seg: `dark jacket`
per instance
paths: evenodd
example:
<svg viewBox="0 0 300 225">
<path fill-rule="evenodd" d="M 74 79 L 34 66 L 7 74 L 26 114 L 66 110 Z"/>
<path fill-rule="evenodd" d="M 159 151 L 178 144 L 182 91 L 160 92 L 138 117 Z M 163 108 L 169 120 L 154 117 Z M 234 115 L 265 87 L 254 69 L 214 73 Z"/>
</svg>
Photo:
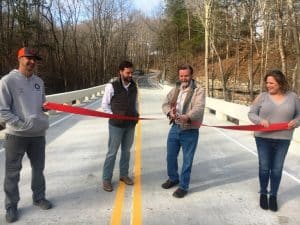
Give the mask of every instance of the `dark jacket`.
<svg viewBox="0 0 300 225">
<path fill-rule="evenodd" d="M 114 115 L 115 114 L 121 115 L 125 116 L 138 117 L 139 115 L 136 108 L 137 100 L 137 87 L 134 81 L 131 81 L 130 85 L 129 86 L 127 91 L 123 86 L 121 79 L 112 82 L 112 85 L 114 90 L 114 94 L 111 99 L 111 109 Z M 109 122 L 111 125 L 124 128 L 124 127 L 135 126 L 137 122 L 137 121 L 132 120 L 128 120 L 110 119 Z"/>
</svg>

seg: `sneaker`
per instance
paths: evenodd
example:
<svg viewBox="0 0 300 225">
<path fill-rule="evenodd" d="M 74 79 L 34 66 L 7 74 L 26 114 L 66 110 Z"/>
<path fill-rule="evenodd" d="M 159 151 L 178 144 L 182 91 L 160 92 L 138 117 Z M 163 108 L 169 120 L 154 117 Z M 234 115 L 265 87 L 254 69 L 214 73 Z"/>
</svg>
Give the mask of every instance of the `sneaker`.
<svg viewBox="0 0 300 225">
<path fill-rule="evenodd" d="M 180 188 L 178 188 L 173 194 L 174 197 L 179 198 L 183 198 L 187 193 L 187 191 Z"/>
<path fill-rule="evenodd" d="M 108 192 L 112 192 L 113 191 L 113 187 L 111 182 L 106 180 L 104 180 L 103 183 L 103 190 L 107 191 Z"/>
<path fill-rule="evenodd" d="M 6 219 L 7 223 L 12 223 L 18 220 L 18 213 L 17 208 L 16 206 L 13 206 L 9 207 L 6 211 Z"/>
<path fill-rule="evenodd" d="M 127 176 L 122 176 L 121 178 L 120 176 L 120 181 L 122 181 L 127 185 L 133 185 L 134 183 L 131 178 L 130 178 Z"/>
<path fill-rule="evenodd" d="M 278 209 L 277 201 L 277 197 L 272 195 L 270 195 L 269 200 L 269 209 L 272 211 L 276 212 Z"/>
<path fill-rule="evenodd" d="M 267 195 L 265 194 L 261 194 L 260 197 L 260 206 L 261 208 L 266 210 L 269 209 L 268 200 Z"/>
<path fill-rule="evenodd" d="M 166 182 L 161 185 L 161 187 L 165 189 L 169 189 L 169 188 L 173 187 L 179 183 L 179 181 L 171 181 L 169 178 Z"/>
<path fill-rule="evenodd" d="M 33 201 L 33 203 L 34 205 L 39 207 L 44 210 L 47 210 L 52 208 L 52 203 L 48 200 L 44 198 L 36 201 Z"/>
</svg>

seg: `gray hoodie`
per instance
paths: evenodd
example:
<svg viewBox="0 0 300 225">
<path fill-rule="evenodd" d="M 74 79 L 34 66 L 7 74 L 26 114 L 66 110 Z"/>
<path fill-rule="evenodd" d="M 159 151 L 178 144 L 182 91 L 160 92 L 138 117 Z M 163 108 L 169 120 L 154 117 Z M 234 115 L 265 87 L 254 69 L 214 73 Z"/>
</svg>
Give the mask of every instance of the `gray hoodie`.
<svg viewBox="0 0 300 225">
<path fill-rule="evenodd" d="M 45 90 L 43 81 L 37 76 L 33 75 L 27 78 L 19 72 L 20 71 L 15 69 L 3 77 L 0 82 L 0 123 L 6 123 L 6 133 L 19 136 L 30 137 L 45 136 L 45 131 L 49 126 L 48 116 L 43 111 L 42 107 L 45 100 Z"/>
</svg>

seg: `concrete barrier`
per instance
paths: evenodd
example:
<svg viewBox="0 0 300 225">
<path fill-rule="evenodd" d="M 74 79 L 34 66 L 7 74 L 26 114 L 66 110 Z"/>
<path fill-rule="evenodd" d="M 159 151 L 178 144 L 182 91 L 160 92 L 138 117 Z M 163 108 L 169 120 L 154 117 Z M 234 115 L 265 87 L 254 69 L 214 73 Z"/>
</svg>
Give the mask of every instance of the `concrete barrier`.
<svg viewBox="0 0 300 225">
<path fill-rule="evenodd" d="M 82 102 L 97 98 L 97 96 L 100 96 L 104 94 L 105 87 L 105 83 L 104 85 L 97 86 L 90 88 L 73 91 L 55 94 L 46 96 L 46 101 L 58 103 L 71 105 L 74 104 L 79 104 Z M 53 115 L 57 113 L 55 110 L 51 110 L 47 112 L 49 115 Z"/>
<path fill-rule="evenodd" d="M 252 124 L 252 123 L 248 118 L 249 106 L 241 105 L 234 103 L 224 101 L 224 100 L 207 97 L 206 100 L 206 105 L 207 111 L 214 111 L 215 114 L 217 118 L 224 120 L 233 120 L 237 121 L 239 125 Z M 293 141 L 295 141 L 300 143 L 300 128 L 296 128 L 293 137 Z"/>
<path fill-rule="evenodd" d="M 79 103 L 83 101 L 88 100 L 97 96 L 100 96 L 104 94 L 105 85 L 101 85 L 95 87 L 84 89 L 73 91 L 55 94 L 46 96 L 46 100 L 50 102 L 62 103 L 71 104 L 74 102 Z"/>
</svg>

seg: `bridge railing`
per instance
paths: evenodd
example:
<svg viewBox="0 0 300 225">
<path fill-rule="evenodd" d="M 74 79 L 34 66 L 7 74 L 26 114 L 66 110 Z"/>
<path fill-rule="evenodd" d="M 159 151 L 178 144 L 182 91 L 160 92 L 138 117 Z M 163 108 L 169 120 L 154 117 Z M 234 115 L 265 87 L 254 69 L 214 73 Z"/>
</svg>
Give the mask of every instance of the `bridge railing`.
<svg viewBox="0 0 300 225">
<path fill-rule="evenodd" d="M 227 120 L 236 122 L 240 125 L 252 124 L 251 123 L 251 122 L 248 118 L 249 106 L 241 105 L 234 103 L 224 101 L 224 100 L 207 97 L 206 100 L 206 107 L 208 111 L 215 114 L 218 119 Z M 300 128 L 296 128 L 293 137 L 293 141 L 299 142 L 300 144 Z"/>
<path fill-rule="evenodd" d="M 97 86 L 90 88 L 73 91 L 55 94 L 46 96 L 46 100 L 50 102 L 63 103 L 70 104 L 74 104 L 74 103 L 78 104 L 85 100 L 88 100 L 95 97 L 103 95 L 105 87 L 105 85 L 99 85 L 101 86 Z"/>
</svg>

